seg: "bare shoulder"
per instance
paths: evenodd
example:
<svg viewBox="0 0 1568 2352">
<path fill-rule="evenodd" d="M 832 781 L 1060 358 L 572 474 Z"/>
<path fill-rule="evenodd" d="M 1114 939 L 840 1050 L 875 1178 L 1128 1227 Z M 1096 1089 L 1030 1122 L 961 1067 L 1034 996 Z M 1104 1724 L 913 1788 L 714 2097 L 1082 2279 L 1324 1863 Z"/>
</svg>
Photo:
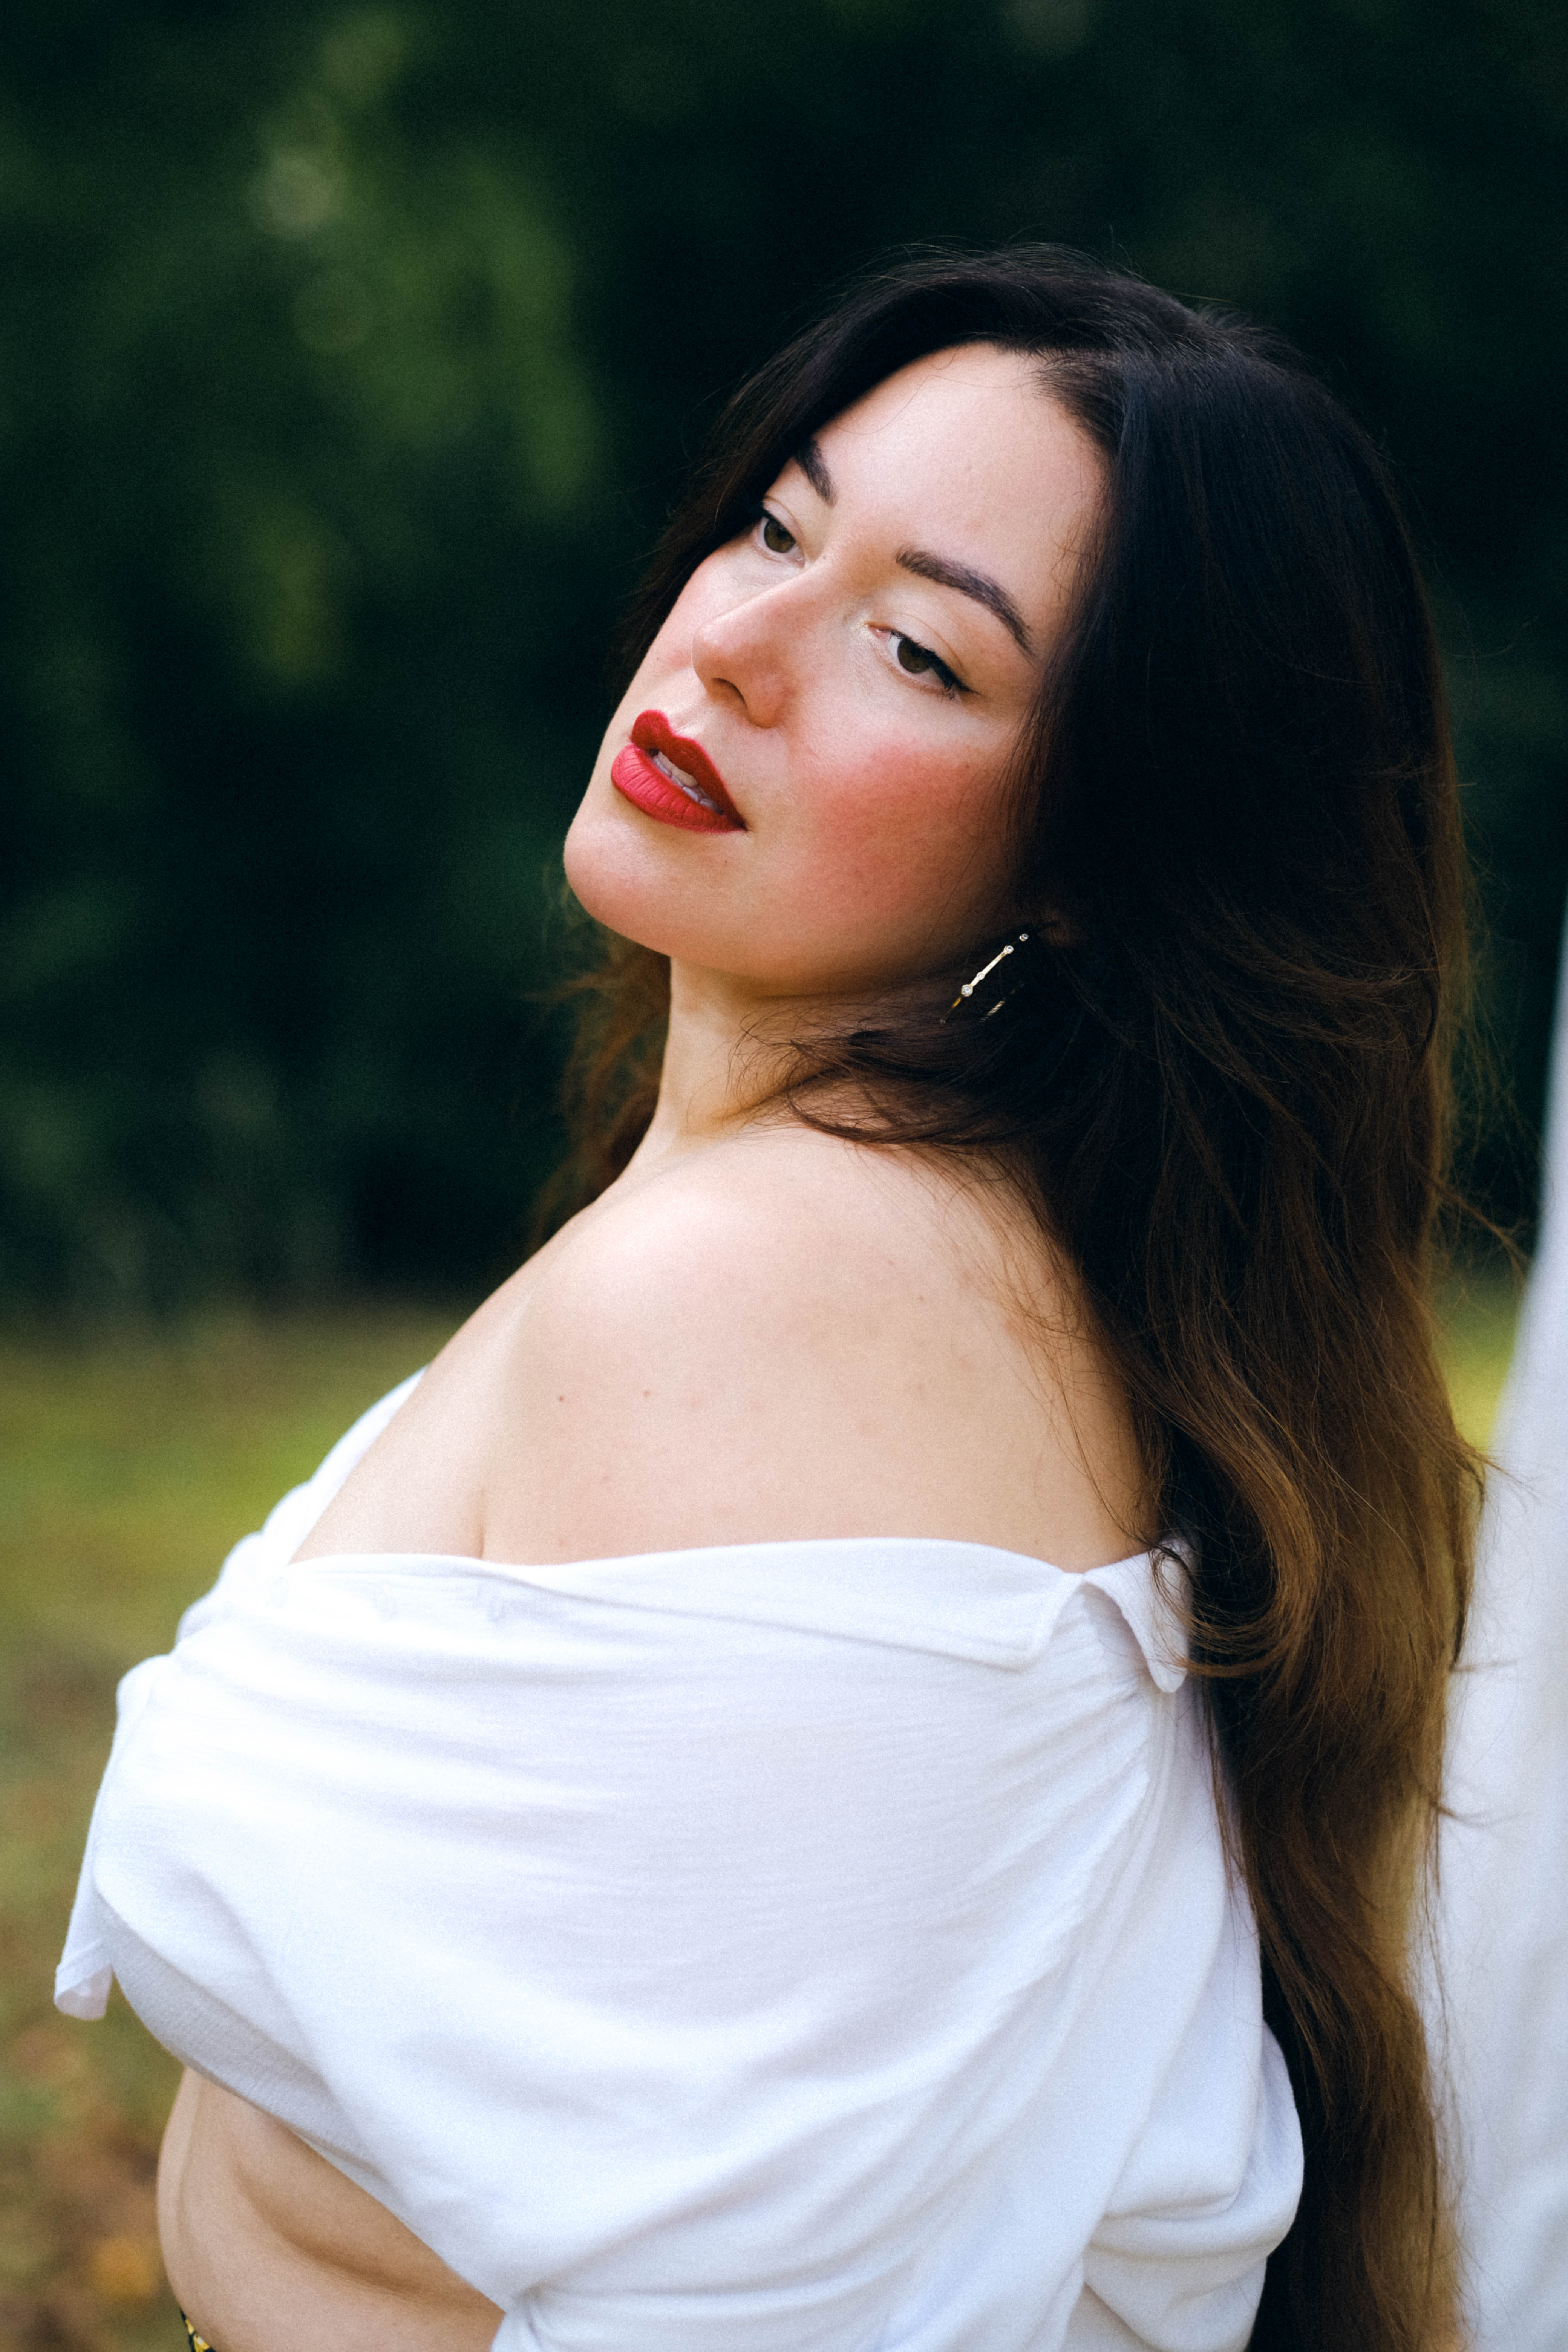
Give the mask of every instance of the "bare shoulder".
<svg viewBox="0 0 1568 2352">
<path fill-rule="evenodd" d="M 543 1561 L 804 1537 L 909 1534 L 990 1541 L 1083 1567 L 1127 1549 L 1105 1496 L 1125 1482 L 1124 1449 L 1095 1355 L 1041 1336 L 1070 1330 L 1070 1301 L 1056 1297 L 1045 1253 L 994 1198 L 911 1154 L 862 1148 L 784 1125 L 738 1137 L 625 1189 L 560 1239 L 519 1301 L 506 1349 L 505 1395 L 484 1476 L 484 1550 L 492 1557 Z"/>
<path fill-rule="evenodd" d="M 845 1284 L 888 1311 L 977 1280 L 984 1223 L 961 1188 L 911 1154 L 858 1147 L 799 1126 L 782 1126 L 745 1135 L 680 1161 L 619 1197 L 611 1194 L 566 1237 L 532 1290 L 528 1313 L 573 1318 L 591 1300 L 627 1319 L 651 1309 L 664 1331 L 669 1314 L 704 1328 L 709 1309 L 721 1306 L 727 1324 L 741 1312 L 763 1316 L 776 1332 L 814 1318 L 823 1298 L 836 1305 L 826 1339 L 852 1344 L 855 1328 L 845 1314 Z"/>
</svg>

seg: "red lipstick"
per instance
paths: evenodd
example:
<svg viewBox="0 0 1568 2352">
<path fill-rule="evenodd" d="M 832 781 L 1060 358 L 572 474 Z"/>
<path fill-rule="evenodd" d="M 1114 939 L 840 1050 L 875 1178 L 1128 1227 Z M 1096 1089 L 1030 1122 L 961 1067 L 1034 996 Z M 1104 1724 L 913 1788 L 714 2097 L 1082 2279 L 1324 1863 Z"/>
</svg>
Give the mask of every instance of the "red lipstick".
<svg viewBox="0 0 1568 2352">
<path fill-rule="evenodd" d="M 710 759 L 697 742 L 676 734 L 664 714 L 656 710 L 640 713 L 632 729 L 631 740 L 616 756 L 611 767 L 611 782 L 621 793 L 651 818 L 685 829 L 708 832 L 744 830 L 744 824 Z"/>
</svg>

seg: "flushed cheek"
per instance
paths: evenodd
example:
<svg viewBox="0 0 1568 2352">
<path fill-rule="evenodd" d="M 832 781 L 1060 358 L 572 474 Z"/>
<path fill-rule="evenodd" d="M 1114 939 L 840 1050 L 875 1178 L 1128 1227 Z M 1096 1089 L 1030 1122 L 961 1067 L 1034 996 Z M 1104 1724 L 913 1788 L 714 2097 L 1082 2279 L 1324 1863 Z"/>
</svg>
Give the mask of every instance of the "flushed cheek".
<svg viewBox="0 0 1568 2352">
<path fill-rule="evenodd" d="M 798 806 L 803 820 L 794 845 L 803 877 L 834 903 L 852 903 L 864 919 L 878 910 L 895 921 L 900 914 L 927 918 L 957 896 L 982 903 L 1001 887 L 1003 854 L 1000 793 L 991 761 L 958 764 L 905 753 L 858 761 L 802 793 Z"/>
</svg>

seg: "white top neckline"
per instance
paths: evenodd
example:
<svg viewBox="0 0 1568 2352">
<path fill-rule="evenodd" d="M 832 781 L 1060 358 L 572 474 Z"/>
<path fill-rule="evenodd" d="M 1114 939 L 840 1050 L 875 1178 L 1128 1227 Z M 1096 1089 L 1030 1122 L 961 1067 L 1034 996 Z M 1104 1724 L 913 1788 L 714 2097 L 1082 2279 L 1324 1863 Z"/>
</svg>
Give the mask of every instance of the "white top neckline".
<svg viewBox="0 0 1568 2352">
<path fill-rule="evenodd" d="M 1185 1635 L 1180 1602 L 1163 1582 L 1152 1555 L 1144 1552 L 1088 1570 L 1066 1570 L 1031 1555 L 956 1538 L 879 1536 L 771 1539 L 535 1564 L 419 1549 L 326 1553 L 269 1570 L 271 1582 L 314 1576 L 371 1581 L 425 1573 L 454 1579 L 489 1579 L 613 1607 L 647 1610 L 884 1642 L 1021 1670 L 1039 1655 L 1074 1591 L 1087 1586 L 1103 1592 L 1122 1613 L 1157 1688 L 1173 1693 L 1185 1678 Z M 840 1573 L 825 1584 L 819 1575 L 825 1556 L 837 1561 Z M 799 1572 L 806 1562 L 818 1571 L 807 1580 Z"/>
<path fill-rule="evenodd" d="M 561 1563 L 519 1563 L 422 1549 L 323 1553 L 298 1562 L 291 1558 L 351 1473 L 425 1376 L 421 1369 L 362 1416 L 330 1452 L 311 1480 L 280 1502 L 260 1536 L 239 1547 L 224 1572 L 227 1581 L 253 1561 L 286 1577 L 388 1578 L 426 1570 L 453 1578 L 491 1578 L 584 1601 L 887 1642 L 1020 1670 L 1037 1658 L 1076 1588 L 1100 1590 L 1122 1614 L 1158 1689 L 1173 1694 L 1186 1677 L 1186 1631 L 1183 1612 L 1186 1554 L 1181 1540 L 1086 1570 L 1068 1570 L 1034 1555 L 963 1538 L 891 1536 L 781 1538 L 613 1555 Z M 827 1589 L 791 1575 L 791 1563 L 837 1553 L 842 1578 Z M 183 1630 L 193 1629 L 223 1589 L 187 1614 Z"/>
<path fill-rule="evenodd" d="M 836 1537 L 792 1537 L 665 1548 L 656 1551 L 584 1556 L 570 1561 L 536 1563 L 504 1560 L 489 1556 L 416 1548 L 346 1550 L 310 1555 L 309 1559 L 289 1560 L 288 1566 L 303 1570 L 315 1565 L 374 1563 L 387 1559 L 433 1561 L 450 1566 L 486 1568 L 528 1580 L 561 1569 L 615 1561 L 689 1557 L 721 1553 L 745 1553 L 857 1546 L 878 1542 L 922 1545 L 969 1553 L 989 1553 L 1060 1576 L 1079 1578 L 1104 1575 L 1115 1570 L 1139 1567 L 1152 1560 L 1153 1554 L 1145 1550 L 1085 1570 L 1067 1570 L 1043 1557 L 974 1539 L 916 1536 L 880 1531 L 875 1534 Z"/>
</svg>

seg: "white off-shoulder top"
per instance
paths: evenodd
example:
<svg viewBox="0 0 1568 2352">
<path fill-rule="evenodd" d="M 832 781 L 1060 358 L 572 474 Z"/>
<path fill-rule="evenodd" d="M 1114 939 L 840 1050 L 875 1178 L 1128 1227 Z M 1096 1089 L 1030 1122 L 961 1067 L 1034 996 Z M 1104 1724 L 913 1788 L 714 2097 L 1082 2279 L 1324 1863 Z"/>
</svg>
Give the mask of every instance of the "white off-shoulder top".
<svg viewBox="0 0 1568 2352">
<path fill-rule="evenodd" d="M 1196 1687 L 1184 1679 L 1178 1622 L 1146 1557 L 1079 1575 L 978 1543 L 889 1538 L 754 1543 L 533 1568 L 432 1554 L 343 1555 L 289 1565 L 308 1529 L 412 1384 L 378 1405 L 234 1553 L 167 1654 L 127 1675 L 56 1995 L 70 2015 L 101 2015 L 112 1974 L 156 2037 L 182 2061 L 281 2118 L 502 2308 L 500 2352 L 1239 2352 L 1300 2188 L 1300 2139 L 1285 2067 L 1262 2019 L 1256 1928 L 1225 1859 Z"/>
</svg>

